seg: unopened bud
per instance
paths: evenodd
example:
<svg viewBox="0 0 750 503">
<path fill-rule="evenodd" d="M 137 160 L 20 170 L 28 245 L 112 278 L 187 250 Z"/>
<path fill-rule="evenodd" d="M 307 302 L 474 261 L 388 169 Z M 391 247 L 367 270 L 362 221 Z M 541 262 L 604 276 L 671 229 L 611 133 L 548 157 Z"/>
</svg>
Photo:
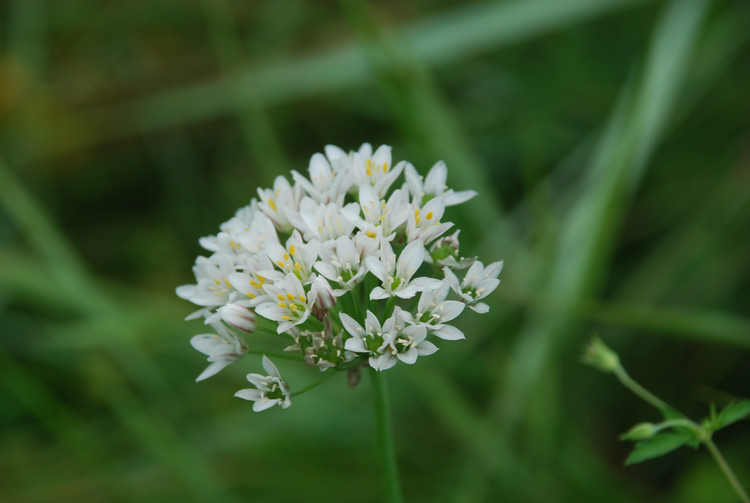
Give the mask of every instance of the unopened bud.
<svg viewBox="0 0 750 503">
<path fill-rule="evenodd" d="M 652 423 L 647 422 L 643 422 L 635 425 L 632 427 L 625 433 L 620 436 L 621 440 L 637 441 L 651 437 L 658 432 L 658 428 Z"/>
<path fill-rule="evenodd" d="M 617 354 L 603 343 L 597 336 L 587 345 L 583 357 L 583 362 L 595 367 L 604 372 L 612 372 L 620 366 L 619 358 Z"/>
<path fill-rule="evenodd" d="M 255 331 L 257 327 L 257 321 L 255 313 L 247 307 L 234 303 L 230 303 L 218 309 L 217 312 L 222 320 L 226 322 L 229 325 L 238 330 L 248 333 Z"/>
<path fill-rule="evenodd" d="M 336 297 L 334 291 L 328 282 L 322 277 L 318 276 L 313 282 L 311 288 L 311 295 L 314 300 L 314 305 L 320 309 L 327 310 L 336 305 Z"/>
</svg>

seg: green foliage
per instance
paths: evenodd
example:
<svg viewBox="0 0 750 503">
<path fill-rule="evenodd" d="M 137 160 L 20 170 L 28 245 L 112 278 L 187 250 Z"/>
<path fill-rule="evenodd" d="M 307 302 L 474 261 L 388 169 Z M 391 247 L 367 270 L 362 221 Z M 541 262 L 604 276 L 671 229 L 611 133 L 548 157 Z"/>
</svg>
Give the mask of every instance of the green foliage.
<svg viewBox="0 0 750 503">
<path fill-rule="evenodd" d="M 715 407 L 712 407 L 710 417 L 706 420 L 706 424 L 712 433 L 750 416 L 750 400 L 741 400 L 743 401 L 734 402 L 727 404 L 717 415 L 716 412 Z"/>
<path fill-rule="evenodd" d="M 461 254 L 506 260 L 489 316 L 465 321 L 466 343 L 435 355 L 434 363 L 394 374 L 391 381 L 395 434 L 406 501 L 480 501 L 578 502 L 687 501 L 679 490 L 724 497 L 706 489 L 717 467 L 689 459 L 678 465 L 649 463 L 649 470 L 624 470 L 616 460 L 616 433 L 641 420 L 640 409 L 574 360 L 584 334 L 606 333 L 619 354 L 669 401 L 731 403 L 699 426 L 712 433 L 748 416 L 747 396 L 750 307 L 750 185 L 747 181 L 750 42 L 746 2 L 738 0 L 570 0 L 347 2 L 169 2 L 10 0 L 0 15 L 0 404 L 0 501 L 351 501 L 378 501 L 380 492 L 366 379 L 353 391 L 339 375 L 300 397 L 284 414 L 251 414 L 232 394 L 273 345 L 261 336 L 250 341 L 254 361 L 204 383 L 193 383 L 205 362 L 187 344 L 196 329 L 182 321 L 191 308 L 174 296 L 174 287 L 189 282 L 196 237 L 207 234 L 277 174 L 306 167 L 309 157 L 329 142 L 351 149 L 366 141 L 392 144 L 395 157 L 413 159 L 422 174 L 439 158 L 447 162 L 452 188 L 478 190 L 479 197 L 450 215 L 461 230 Z M 748 428 L 736 428 L 724 451 L 739 475 L 750 473 Z M 293 389 L 320 376 L 312 369 L 288 376 Z M 684 424 L 654 433 L 687 438 Z M 666 424 L 679 413 L 661 408 Z"/>
<path fill-rule="evenodd" d="M 625 461 L 625 466 L 636 464 L 647 460 L 665 455 L 685 445 L 689 445 L 695 442 L 696 439 L 687 434 L 673 433 L 666 432 L 657 434 L 645 440 L 638 441 L 635 447 Z"/>
</svg>

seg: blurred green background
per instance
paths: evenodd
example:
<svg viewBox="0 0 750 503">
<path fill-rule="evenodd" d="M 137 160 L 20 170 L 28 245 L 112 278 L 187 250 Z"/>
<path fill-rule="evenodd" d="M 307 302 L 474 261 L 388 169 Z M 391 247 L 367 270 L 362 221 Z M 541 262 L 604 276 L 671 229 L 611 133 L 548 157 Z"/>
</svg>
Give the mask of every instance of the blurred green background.
<svg viewBox="0 0 750 503">
<path fill-rule="evenodd" d="M 305 170 L 310 156 L 329 142 L 351 150 L 365 141 L 394 146 L 394 160 L 410 159 L 423 174 L 438 158 L 447 161 L 451 187 L 479 190 L 479 197 L 446 213 L 462 230 L 463 253 L 506 262 L 489 316 L 462 315 L 467 342 L 443 344 L 438 354 L 389 372 L 405 499 L 412 502 L 733 502 L 737 498 L 705 451 L 682 450 L 635 467 L 621 467 L 630 447 L 616 438 L 633 424 L 660 417 L 611 378 L 579 363 L 583 345 L 596 332 L 618 352 L 633 377 L 697 420 L 710 405 L 750 396 L 750 6 L 745 0 L 600 0 L 312 2 L 24 0 L 7 0 L 0 7 L 0 502 L 133 501 L 375 502 L 382 499 L 368 381 L 351 391 L 343 374 L 295 400 L 293 408 L 253 414 L 248 404 L 231 396 L 260 365 L 252 356 L 199 385 L 193 382 L 206 362 L 187 342 L 203 326 L 182 321 L 192 306 L 173 295 L 175 286 L 189 282 L 200 236 L 208 235 L 278 174 Z M 714 437 L 743 483 L 750 487 L 750 424 L 745 420 Z M 294 390 L 314 379 L 318 371 L 278 362 Z M 249 339 L 253 349 L 278 349 L 274 340 Z"/>
</svg>

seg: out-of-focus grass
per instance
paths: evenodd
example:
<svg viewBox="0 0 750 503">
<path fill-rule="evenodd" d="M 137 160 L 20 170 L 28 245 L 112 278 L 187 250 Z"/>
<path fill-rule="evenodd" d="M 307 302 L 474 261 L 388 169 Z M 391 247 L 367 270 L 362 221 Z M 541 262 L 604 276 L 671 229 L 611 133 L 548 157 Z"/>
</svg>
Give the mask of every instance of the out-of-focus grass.
<svg viewBox="0 0 750 503">
<path fill-rule="evenodd" d="M 480 191 L 472 202 L 447 212 L 461 229 L 465 253 L 507 262 L 490 316 L 462 321 L 468 340 L 392 374 L 397 443 L 408 501 L 706 501 L 733 501 L 733 494 L 701 453 L 679 452 L 636 468 L 620 468 L 627 449 L 616 436 L 637 421 L 654 419 L 621 388 L 578 364 L 580 345 L 596 330 L 621 352 L 634 376 L 697 417 L 710 403 L 748 395 L 750 174 L 748 160 L 748 7 L 740 1 L 675 0 L 671 2 L 612 0 L 388 3 L 372 5 L 356 0 L 320 5 L 311 3 L 153 2 L 149 4 L 15 0 L 3 7 L 0 25 L 0 327 L 0 501 L 236 501 L 378 501 L 372 414 L 367 383 L 349 391 L 342 376 L 297 399 L 294 408 L 255 414 L 232 396 L 253 365 L 235 365 L 205 383 L 192 382 L 205 362 L 187 343 L 201 327 L 181 321 L 191 308 L 173 297 L 174 286 L 188 282 L 199 236 L 210 233 L 278 173 L 305 168 L 308 157 L 328 142 L 355 149 L 362 141 L 393 144 L 395 157 L 412 159 L 423 173 L 441 157 L 448 163 L 452 186 Z M 715 438 L 747 485 L 749 434 L 745 421 Z M 278 361 L 294 388 L 317 378 L 317 372 Z M 251 340 L 255 350 L 273 350 L 268 340 Z"/>
</svg>

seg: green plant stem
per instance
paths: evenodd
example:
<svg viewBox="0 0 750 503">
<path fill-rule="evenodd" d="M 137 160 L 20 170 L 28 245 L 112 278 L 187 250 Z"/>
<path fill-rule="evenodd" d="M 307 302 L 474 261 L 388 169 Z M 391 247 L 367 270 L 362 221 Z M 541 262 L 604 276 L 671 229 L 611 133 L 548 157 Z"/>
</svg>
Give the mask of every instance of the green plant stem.
<svg viewBox="0 0 750 503">
<path fill-rule="evenodd" d="M 618 365 L 614 370 L 614 374 L 623 385 L 645 401 L 661 411 L 668 410 L 674 410 L 673 408 L 646 389 L 630 377 L 629 375 L 621 365 Z"/>
<path fill-rule="evenodd" d="M 333 375 L 338 372 L 327 372 L 324 376 L 307 386 L 291 393 L 291 397 L 296 397 L 310 390 L 315 388 L 324 382 L 330 379 Z"/>
<path fill-rule="evenodd" d="M 743 503 L 750 503 L 750 498 L 736 477 L 732 470 L 711 438 L 708 438 L 703 442 L 720 468 L 740 498 Z"/>
<path fill-rule="evenodd" d="M 370 372 L 377 427 L 377 438 L 381 461 L 385 476 L 386 492 L 384 501 L 391 503 L 402 503 L 402 499 L 393 439 L 387 383 L 384 375 L 374 369 L 370 368 Z"/>
<path fill-rule="evenodd" d="M 620 382 L 635 394 L 651 405 L 663 412 L 668 411 L 676 412 L 676 410 L 650 392 L 630 377 L 622 366 L 623 365 L 619 365 L 614 369 L 614 373 Z M 750 503 L 750 499 L 743 487 L 711 438 L 709 434 L 703 435 L 701 442 L 705 445 L 733 488 L 739 496 L 743 503 Z M 682 426 L 694 429 L 697 431 L 702 430 L 700 426 L 680 413 L 682 417 L 669 420 L 664 424 L 668 423 L 672 426 L 676 426 L 678 423 Z"/>
</svg>

